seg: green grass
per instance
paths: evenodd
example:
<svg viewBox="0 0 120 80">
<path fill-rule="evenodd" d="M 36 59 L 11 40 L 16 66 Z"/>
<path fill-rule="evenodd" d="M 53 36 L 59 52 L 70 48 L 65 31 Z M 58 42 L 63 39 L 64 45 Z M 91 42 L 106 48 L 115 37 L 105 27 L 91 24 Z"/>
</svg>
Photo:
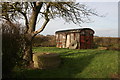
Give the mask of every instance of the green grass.
<svg viewBox="0 0 120 80">
<path fill-rule="evenodd" d="M 36 69 L 36 70 L 29 69 L 25 69 L 21 70 L 21 69 L 15 71 L 15 75 L 18 78 L 49 78 L 111 78 L 112 76 L 113 75 L 118 73 L 118 51 L 104 50 L 93 49 L 81 50 L 75 50 L 63 49 L 52 47 L 34 47 L 33 50 L 35 52 L 50 52 L 59 53 L 61 57 L 62 61 L 61 65 L 60 67 L 55 69 L 41 70 Z"/>
</svg>

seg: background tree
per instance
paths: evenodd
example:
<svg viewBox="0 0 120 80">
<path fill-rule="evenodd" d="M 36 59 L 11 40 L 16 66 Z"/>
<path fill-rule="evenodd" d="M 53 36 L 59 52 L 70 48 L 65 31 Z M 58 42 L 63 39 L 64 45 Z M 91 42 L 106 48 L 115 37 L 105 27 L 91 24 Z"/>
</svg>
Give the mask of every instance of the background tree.
<svg viewBox="0 0 120 80">
<path fill-rule="evenodd" d="M 90 9 L 89 9 L 83 4 L 72 2 L 3 2 L 5 3 L 1 3 L 2 7 L 2 14 L 1 18 L 6 20 L 11 23 L 13 23 L 17 22 L 18 19 L 23 18 L 25 22 L 26 29 L 25 33 L 26 39 L 25 49 L 25 53 L 23 58 L 28 61 L 32 61 L 32 41 L 37 34 L 43 31 L 47 24 L 51 19 L 55 19 L 57 17 L 64 19 L 67 22 L 72 22 L 76 24 L 79 24 L 89 21 L 89 16 L 94 15 L 98 16 L 97 13 Z M 38 18 L 45 18 L 44 19 L 43 25 L 41 25 L 39 29 L 35 31 L 36 25 L 37 20 L 38 22 Z M 39 14 L 39 17 L 38 16 Z"/>
</svg>

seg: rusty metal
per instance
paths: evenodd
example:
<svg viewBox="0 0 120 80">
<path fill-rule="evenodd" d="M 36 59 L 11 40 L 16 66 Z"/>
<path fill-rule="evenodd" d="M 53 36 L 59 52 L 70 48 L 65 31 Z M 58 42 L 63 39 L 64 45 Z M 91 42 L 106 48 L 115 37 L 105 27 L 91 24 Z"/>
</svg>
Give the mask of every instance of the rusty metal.
<svg viewBox="0 0 120 80">
<path fill-rule="evenodd" d="M 93 46 L 93 40 L 94 30 L 93 30 L 89 28 L 84 28 L 80 29 L 72 29 L 68 30 L 56 31 L 55 35 L 56 37 L 56 45 L 57 43 L 56 47 L 63 48 L 69 48 L 72 42 L 77 41 L 77 49 L 91 49 Z"/>
</svg>

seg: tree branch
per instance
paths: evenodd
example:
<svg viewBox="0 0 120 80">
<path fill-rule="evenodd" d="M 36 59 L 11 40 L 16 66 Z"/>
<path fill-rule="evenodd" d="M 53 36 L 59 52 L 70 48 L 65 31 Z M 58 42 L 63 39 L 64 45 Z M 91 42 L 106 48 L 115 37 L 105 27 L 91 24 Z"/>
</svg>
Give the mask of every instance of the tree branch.
<svg viewBox="0 0 120 80">
<path fill-rule="evenodd" d="M 45 21 L 42 26 L 41 28 L 36 31 L 33 32 L 33 37 L 37 35 L 39 33 L 43 31 L 49 21 L 49 19 L 45 20 Z"/>
<path fill-rule="evenodd" d="M 49 21 L 48 15 L 49 11 L 49 6 L 50 8 L 49 2 L 46 6 L 46 13 L 44 14 L 45 18 L 45 22 L 43 24 L 41 28 L 36 31 L 33 32 L 33 37 L 37 35 L 39 33 L 43 31 Z"/>
<path fill-rule="evenodd" d="M 22 14 L 25 19 L 26 30 L 25 33 L 28 31 L 29 27 L 28 23 L 29 25 L 28 20 L 26 13 L 22 12 L 21 8 L 16 8 L 16 6 L 13 6 L 14 10 L 21 14 Z"/>
<path fill-rule="evenodd" d="M 25 32 L 27 32 L 29 28 L 28 23 L 29 25 L 28 20 L 28 19 L 25 13 L 24 13 L 20 10 L 16 10 L 23 15 L 25 19 L 25 23 L 26 27 L 27 28 Z"/>
</svg>

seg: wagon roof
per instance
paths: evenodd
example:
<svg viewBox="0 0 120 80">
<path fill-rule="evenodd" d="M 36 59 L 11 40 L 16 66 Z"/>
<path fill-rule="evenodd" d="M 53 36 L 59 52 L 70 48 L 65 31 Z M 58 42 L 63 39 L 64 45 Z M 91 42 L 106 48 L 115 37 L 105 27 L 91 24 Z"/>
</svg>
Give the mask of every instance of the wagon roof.
<svg viewBox="0 0 120 80">
<path fill-rule="evenodd" d="M 67 32 L 81 32 L 83 30 L 90 30 L 94 32 L 94 30 L 90 28 L 80 28 L 78 29 L 74 29 L 64 30 L 56 31 L 56 33 L 60 33 Z"/>
</svg>

